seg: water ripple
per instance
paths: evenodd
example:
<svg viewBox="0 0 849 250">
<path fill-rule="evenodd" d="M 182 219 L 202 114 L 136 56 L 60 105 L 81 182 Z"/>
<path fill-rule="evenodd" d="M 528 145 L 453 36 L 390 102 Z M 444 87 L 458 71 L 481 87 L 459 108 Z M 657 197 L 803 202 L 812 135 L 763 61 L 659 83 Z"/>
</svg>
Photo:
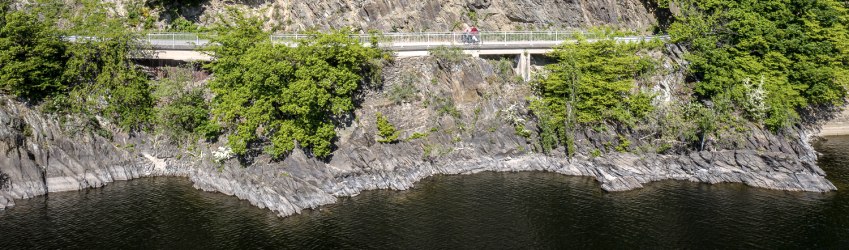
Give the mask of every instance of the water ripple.
<svg viewBox="0 0 849 250">
<path fill-rule="evenodd" d="M 153 178 L 114 183 L 100 189 L 55 194 L 19 202 L 14 209 L 0 212 L 0 249 L 47 248 L 167 248 L 188 249 L 283 248 L 300 249 L 355 248 L 407 249 L 430 248 L 620 248 L 624 246 L 654 248 L 849 248 L 849 192 L 849 137 L 834 137 L 815 146 L 824 154 L 819 162 L 840 191 L 824 194 L 776 191 L 747 187 L 741 184 L 712 185 L 677 181 L 650 182 L 644 189 L 614 193 L 603 192 L 594 179 L 546 173 L 483 173 L 465 176 L 436 176 L 424 180 L 408 191 L 370 191 L 351 198 L 342 198 L 339 203 L 286 218 L 280 218 L 270 211 L 256 208 L 238 198 L 194 190 L 188 180 L 179 178 Z"/>
</svg>

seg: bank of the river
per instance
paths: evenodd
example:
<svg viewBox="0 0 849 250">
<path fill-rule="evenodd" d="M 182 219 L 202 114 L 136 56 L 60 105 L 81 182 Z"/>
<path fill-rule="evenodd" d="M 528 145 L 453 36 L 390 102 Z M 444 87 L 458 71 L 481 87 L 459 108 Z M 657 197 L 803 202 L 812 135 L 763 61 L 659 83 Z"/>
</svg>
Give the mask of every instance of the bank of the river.
<svg viewBox="0 0 849 250">
<path fill-rule="evenodd" d="M 61 125 L 59 121 L 23 104 L 7 99 L 0 110 L 0 171 L 9 177 L 8 185 L 0 190 L 0 208 L 14 206 L 14 200 L 31 198 L 50 193 L 101 187 L 114 181 L 157 176 L 187 176 L 196 188 L 235 196 L 261 208 L 268 208 L 282 216 L 298 213 L 303 210 L 337 202 L 342 197 L 354 196 L 365 190 L 386 189 L 403 190 L 411 188 L 423 178 L 441 174 L 468 174 L 486 171 L 512 172 L 525 171 L 543 171 L 594 178 L 606 191 L 622 191 L 642 188 L 647 183 L 663 180 L 681 180 L 710 183 L 735 182 L 769 189 L 822 192 L 836 189 L 816 164 L 816 154 L 807 141 L 814 136 L 805 129 L 792 129 L 778 135 L 753 127 L 738 139 L 737 150 L 715 149 L 664 154 L 644 150 L 652 147 L 656 141 L 624 136 L 631 142 L 627 152 L 618 152 L 610 145 L 619 145 L 622 137 L 615 131 L 586 129 L 576 135 L 577 155 L 570 160 L 560 149 L 548 155 L 532 152 L 533 142 L 517 133 L 515 122 L 523 119 L 530 90 L 528 84 L 493 80 L 500 77 L 495 63 L 480 59 L 468 59 L 448 67 L 430 58 L 411 58 L 398 61 L 384 70 L 384 91 L 367 93 L 351 124 L 339 130 L 338 147 L 327 162 L 312 158 L 297 150 L 282 161 L 276 161 L 262 155 L 247 161 L 232 158 L 218 163 L 212 156 L 225 141 L 210 144 L 202 143 L 192 150 L 177 147 L 151 135 L 140 134 L 132 137 L 116 132 L 111 141 L 88 131 L 75 131 L 72 125 Z M 373 119 L 379 111 L 401 132 L 401 138 L 409 138 L 416 133 L 427 133 L 426 137 L 390 144 L 376 143 L 376 126 Z M 410 87 L 416 97 L 396 104 L 388 95 L 391 88 Z M 682 76 L 678 73 L 656 76 L 671 83 Z M 605 149 L 601 155 L 593 156 L 592 149 Z M 442 109 L 451 109 L 456 115 L 446 115 Z"/>
<path fill-rule="evenodd" d="M 830 137 L 816 145 L 822 155 L 818 161 L 839 191 L 824 193 L 776 191 L 735 184 L 710 184 L 682 181 L 663 181 L 646 185 L 644 189 L 627 192 L 603 192 L 594 179 L 539 172 L 503 173 L 486 172 L 470 175 L 440 175 L 424 179 L 416 187 L 406 191 L 370 191 L 351 198 L 340 199 L 338 203 L 284 218 L 231 196 L 198 191 L 184 178 L 150 178 L 117 182 L 101 188 L 82 191 L 57 193 L 21 201 L 15 209 L 0 211 L 0 230 L 4 236 L 0 245 L 11 249 L 32 248 L 272 248 L 276 249 L 335 248 L 454 248 L 615 248 L 624 247 L 679 248 L 745 248 L 760 249 L 805 248 L 847 248 L 849 244 L 849 182 L 849 137 Z"/>
</svg>

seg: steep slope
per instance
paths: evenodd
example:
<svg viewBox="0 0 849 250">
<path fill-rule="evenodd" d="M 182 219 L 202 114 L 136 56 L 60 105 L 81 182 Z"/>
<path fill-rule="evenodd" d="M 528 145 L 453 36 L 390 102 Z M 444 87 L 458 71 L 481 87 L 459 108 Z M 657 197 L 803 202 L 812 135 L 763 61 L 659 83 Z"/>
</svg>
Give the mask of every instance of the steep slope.
<svg viewBox="0 0 849 250">
<path fill-rule="evenodd" d="M 461 23 L 476 24 L 484 30 L 526 30 L 582 28 L 604 25 L 639 31 L 648 31 L 657 23 L 651 5 L 642 0 L 605 0 L 601 1 L 579 0 L 568 1 L 550 0 L 435 0 L 418 1 L 402 0 L 329 0 L 307 1 L 279 0 L 257 1 L 233 1 L 209 0 L 194 6 L 165 6 L 171 9 L 176 9 L 179 14 L 189 20 L 195 20 L 202 24 L 210 24 L 231 6 L 251 13 L 269 18 L 268 27 L 281 27 L 285 31 L 301 31 L 312 28 L 322 29 L 348 27 L 364 30 L 374 29 L 384 31 L 428 31 L 441 32 L 461 29 Z M 179 17 L 164 12 L 159 14 L 162 20 L 170 20 Z"/>
</svg>

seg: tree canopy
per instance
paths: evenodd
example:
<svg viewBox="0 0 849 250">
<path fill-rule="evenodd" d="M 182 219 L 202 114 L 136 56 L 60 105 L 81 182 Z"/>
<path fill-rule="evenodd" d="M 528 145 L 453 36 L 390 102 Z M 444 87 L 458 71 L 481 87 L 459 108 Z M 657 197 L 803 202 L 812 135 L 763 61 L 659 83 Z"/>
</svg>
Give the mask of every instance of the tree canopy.
<svg viewBox="0 0 849 250">
<path fill-rule="evenodd" d="M 24 99 L 39 102 L 46 98 L 63 107 L 56 110 L 107 116 L 127 130 L 137 130 L 146 127 L 152 120 L 153 103 L 147 77 L 131 59 L 134 53 L 141 53 L 142 49 L 139 35 L 126 30 L 124 19 L 110 15 L 108 4 L 89 0 L 79 2 L 81 10 L 73 13 L 62 9 L 63 3 L 58 1 L 40 1 L 15 9 L 3 4 L 0 32 L 0 90 Z M 63 23 L 63 29 L 57 29 L 58 23 Z"/>
<path fill-rule="evenodd" d="M 661 45 L 660 40 L 644 43 L 619 43 L 613 40 L 603 40 L 591 42 L 580 40 L 576 43 L 567 43 L 557 47 L 550 55 L 558 62 L 545 66 L 547 73 L 533 84 L 538 98 L 531 103 L 531 109 L 539 119 L 541 141 L 544 150 L 548 150 L 558 145 L 572 145 L 571 139 L 572 129 L 579 125 L 591 125 L 603 123 L 616 123 L 629 126 L 653 110 L 650 95 L 635 90 L 635 80 L 638 76 L 653 71 L 655 63 L 648 57 L 637 53 Z"/>
<path fill-rule="evenodd" d="M 39 19 L 37 15 L 21 11 L 10 11 L 5 3 L 0 16 L 0 89 L 21 98 L 38 101 L 55 93 L 67 90 L 67 82 L 62 78 L 66 60 L 66 46 L 53 26 Z"/>
<path fill-rule="evenodd" d="M 247 19 L 237 21 L 219 30 L 213 41 L 219 45 L 210 48 L 216 58 L 208 67 L 216 77 L 209 83 L 209 87 L 215 94 L 212 113 L 232 131 L 228 142 L 235 153 L 244 155 L 253 143 L 271 142 L 265 149 L 271 155 L 279 157 L 293 150 L 297 145 L 320 157 L 328 156 L 331 152 L 337 121 L 355 109 L 355 96 L 364 79 L 363 75 L 376 66 L 369 64 L 371 60 L 380 56 L 379 50 L 363 46 L 343 30 L 327 34 L 314 33 L 305 39 L 297 40 L 297 46 L 274 45 L 269 39 L 269 34 L 260 29 L 261 21 Z"/>
<path fill-rule="evenodd" d="M 775 130 L 792 124 L 799 117 L 798 110 L 813 105 L 827 105 L 843 103 L 849 84 L 849 33 L 847 29 L 849 18 L 845 2 L 832 0 L 804 1 L 713 0 L 707 1 L 682 0 L 673 2 L 682 10 L 668 31 L 674 41 L 686 45 L 690 52 L 686 58 L 691 64 L 689 70 L 690 76 L 696 83 L 695 91 L 700 98 L 708 100 L 720 95 L 728 95 L 741 107 L 751 98 L 746 89 L 747 82 L 762 81 L 765 92 L 766 114 L 757 114 L 757 109 L 749 109 L 749 117 L 765 117 L 764 123 Z"/>
</svg>

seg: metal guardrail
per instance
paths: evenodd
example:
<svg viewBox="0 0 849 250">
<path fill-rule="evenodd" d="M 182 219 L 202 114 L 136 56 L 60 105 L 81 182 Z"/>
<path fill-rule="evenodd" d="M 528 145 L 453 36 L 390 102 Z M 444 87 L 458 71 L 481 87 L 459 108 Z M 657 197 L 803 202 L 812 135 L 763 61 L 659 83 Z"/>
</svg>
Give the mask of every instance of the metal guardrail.
<svg viewBox="0 0 849 250">
<path fill-rule="evenodd" d="M 519 32 L 512 31 L 508 32 L 481 32 L 475 33 L 453 32 L 433 32 L 411 33 L 387 33 L 376 36 L 381 43 L 391 46 L 394 44 L 401 44 L 450 43 L 455 44 L 474 43 L 495 43 L 518 42 L 551 41 L 560 41 L 572 39 L 576 39 L 579 35 L 588 38 L 594 38 L 592 34 L 580 32 L 548 31 L 535 31 Z M 288 42 L 307 37 L 309 35 L 297 34 L 283 34 L 279 35 L 272 35 L 272 41 L 279 42 Z M 372 36 L 368 34 L 356 34 L 351 36 L 363 43 L 367 43 L 371 41 Z"/>
<path fill-rule="evenodd" d="M 568 40 L 574 40 L 580 37 L 588 39 L 595 39 L 612 38 L 619 41 L 631 41 L 650 40 L 655 38 L 668 39 L 666 36 L 606 37 L 584 32 L 560 31 L 509 31 L 507 32 L 481 32 L 477 33 L 451 32 L 396 33 L 386 33 L 376 36 L 381 47 L 392 49 L 412 46 L 421 47 L 467 45 L 490 45 L 497 44 L 522 46 L 520 45 L 548 44 L 558 44 Z M 147 40 L 154 48 L 161 49 L 192 50 L 210 43 L 207 38 L 212 34 L 196 33 L 148 33 Z M 310 38 L 309 34 L 276 34 L 269 37 L 272 42 L 276 43 L 291 44 L 301 39 Z M 371 34 L 355 34 L 350 36 L 364 44 L 368 44 L 373 39 Z"/>
</svg>

